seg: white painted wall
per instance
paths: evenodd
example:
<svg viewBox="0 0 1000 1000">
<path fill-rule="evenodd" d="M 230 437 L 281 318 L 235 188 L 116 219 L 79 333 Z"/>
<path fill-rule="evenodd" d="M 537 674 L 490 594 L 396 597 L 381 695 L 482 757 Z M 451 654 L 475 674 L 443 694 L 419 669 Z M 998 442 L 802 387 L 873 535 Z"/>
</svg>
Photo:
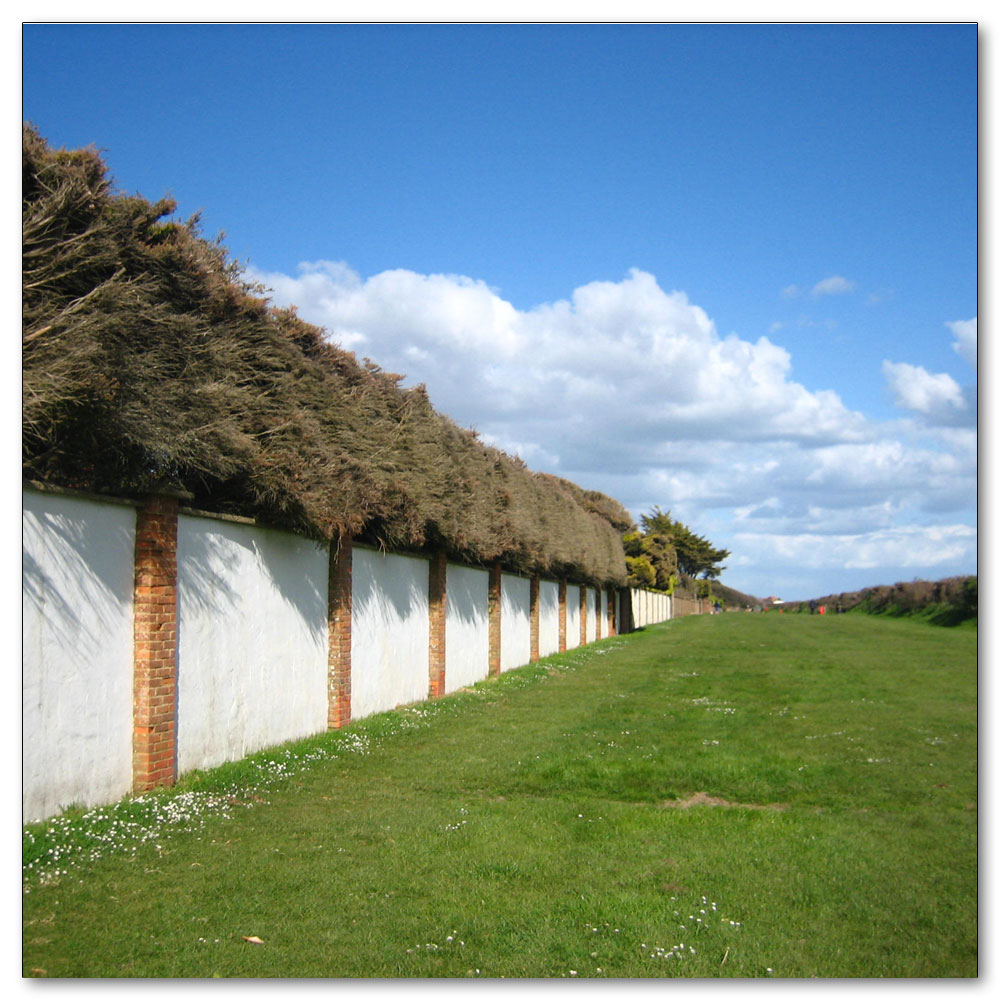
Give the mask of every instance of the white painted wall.
<svg viewBox="0 0 1000 1000">
<path fill-rule="evenodd" d="M 22 492 L 22 805 L 24 822 L 46 819 L 72 804 L 91 806 L 114 802 L 130 791 L 132 782 L 133 600 L 136 514 L 134 508 L 26 490 Z"/>
<path fill-rule="evenodd" d="M 594 588 L 588 587 L 586 590 L 586 603 L 587 607 L 586 628 L 586 640 L 588 644 L 596 641 L 597 631 L 597 616 L 598 612 L 597 593 Z"/>
<path fill-rule="evenodd" d="M 635 628 L 642 628 L 646 623 L 646 596 L 644 590 L 630 590 L 632 605 L 632 612 Z"/>
<path fill-rule="evenodd" d="M 619 606 L 626 601 L 631 603 L 634 624 L 636 628 L 669 620 L 673 617 L 673 600 L 672 596 L 646 590 L 633 589 L 621 594 Z"/>
<path fill-rule="evenodd" d="M 559 611 L 558 600 L 559 588 L 558 583 L 542 579 L 539 585 L 539 654 L 541 658 L 559 652 Z"/>
<path fill-rule="evenodd" d="M 489 574 L 487 570 L 447 564 L 446 587 L 445 691 L 451 692 L 486 678 L 489 672 Z"/>
<path fill-rule="evenodd" d="M 177 746 L 178 772 L 215 766 L 272 745 L 327 729 L 327 617 L 328 549 L 291 534 L 259 527 L 181 514 L 178 520 L 178 713 Z"/>
<path fill-rule="evenodd" d="M 74 803 L 94 805 L 118 800 L 131 788 L 135 510 L 130 506 L 25 490 L 23 494 L 23 805 L 25 821 L 45 818 Z M 178 523 L 178 772 L 214 766 L 269 746 L 325 730 L 327 714 L 327 620 L 328 553 L 325 547 L 288 533 L 216 519 L 181 514 Z M 428 697 L 428 560 L 353 547 L 352 716 L 357 718 Z M 446 690 L 450 692 L 488 676 L 488 571 L 449 564 L 447 571 Z M 530 579 L 501 574 L 502 671 L 530 662 Z M 559 651 L 558 583 L 542 579 L 539 589 L 539 653 L 543 657 Z M 633 591 L 637 624 L 670 615 L 670 600 Z M 588 587 L 587 640 L 595 639 L 597 613 L 607 635 L 607 594 Z M 580 643 L 579 586 L 567 586 L 567 649 Z"/>
<path fill-rule="evenodd" d="M 566 650 L 578 647 L 580 643 L 580 587 L 576 585 L 567 585 L 566 607 Z"/>
<path fill-rule="evenodd" d="M 427 699 L 429 687 L 429 637 L 428 602 L 429 565 L 426 559 L 380 552 L 355 546 L 353 550 L 352 681 L 352 718 L 359 718 L 403 704 Z"/>
<path fill-rule="evenodd" d="M 530 579 L 510 574 L 501 573 L 501 672 L 529 664 L 531 655 L 530 612 Z"/>
</svg>

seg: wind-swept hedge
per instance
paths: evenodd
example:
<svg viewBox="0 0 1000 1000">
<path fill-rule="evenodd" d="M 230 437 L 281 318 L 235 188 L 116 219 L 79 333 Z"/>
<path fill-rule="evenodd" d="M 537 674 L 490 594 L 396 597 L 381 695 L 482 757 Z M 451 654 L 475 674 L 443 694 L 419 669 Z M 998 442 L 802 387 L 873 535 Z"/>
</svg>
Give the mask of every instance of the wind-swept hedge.
<svg viewBox="0 0 1000 1000">
<path fill-rule="evenodd" d="M 23 471 L 25 478 L 104 493 L 137 497 L 168 486 L 192 493 L 194 506 L 246 515 L 324 540 L 347 533 L 394 548 L 442 547 L 455 558 L 600 582 L 624 583 L 625 567 L 620 535 L 632 522 L 621 503 L 555 477 L 533 473 L 518 459 L 486 445 L 433 408 L 423 387 L 401 389 L 401 378 L 332 344 L 322 330 L 268 304 L 260 288 L 246 282 L 220 242 L 202 238 L 196 217 L 185 223 L 170 220 L 176 204 L 168 199 L 155 202 L 113 191 L 101 156 L 94 150 L 53 150 L 31 125 L 23 126 Z"/>
</svg>

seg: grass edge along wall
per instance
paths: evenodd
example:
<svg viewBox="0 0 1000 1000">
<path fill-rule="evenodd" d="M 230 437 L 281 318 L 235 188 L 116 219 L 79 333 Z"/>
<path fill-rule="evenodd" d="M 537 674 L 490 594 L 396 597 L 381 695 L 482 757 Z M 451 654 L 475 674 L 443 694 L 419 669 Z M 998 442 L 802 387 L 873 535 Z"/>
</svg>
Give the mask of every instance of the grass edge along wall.
<svg viewBox="0 0 1000 1000">
<path fill-rule="evenodd" d="M 586 586 L 447 562 L 444 557 L 383 552 L 345 540 L 334 548 L 246 519 L 185 510 L 174 497 L 155 497 L 143 503 L 25 487 L 22 492 L 22 618 L 23 821 L 46 819 L 71 805 L 98 806 L 175 780 L 181 772 L 210 766 L 412 701 L 438 696 L 548 654 L 672 617 L 672 599 L 663 594 Z"/>
</svg>

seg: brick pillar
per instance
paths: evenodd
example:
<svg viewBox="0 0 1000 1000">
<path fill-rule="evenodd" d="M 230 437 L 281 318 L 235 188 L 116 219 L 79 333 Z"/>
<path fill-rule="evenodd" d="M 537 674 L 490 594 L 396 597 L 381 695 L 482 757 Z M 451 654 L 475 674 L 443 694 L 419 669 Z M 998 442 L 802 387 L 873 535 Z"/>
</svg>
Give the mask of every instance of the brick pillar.
<svg viewBox="0 0 1000 1000">
<path fill-rule="evenodd" d="M 595 641 L 599 641 L 602 637 L 602 589 L 598 586 L 595 590 L 595 614 L 596 618 L 595 625 Z"/>
<path fill-rule="evenodd" d="M 431 555 L 429 573 L 429 698 L 439 698 L 445 694 L 446 645 L 446 586 L 447 564 L 445 552 L 437 552 Z"/>
<path fill-rule="evenodd" d="M 530 620 L 530 662 L 534 663 L 539 660 L 539 605 L 540 579 L 539 575 L 533 575 L 530 580 L 529 612 Z"/>
<path fill-rule="evenodd" d="M 567 610 L 567 584 L 565 580 L 559 580 L 558 602 L 559 610 L 558 616 L 559 638 L 559 652 L 566 652 Z"/>
<path fill-rule="evenodd" d="M 617 592 L 615 587 L 609 586 L 607 590 L 608 622 L 608 638 L 617 635 L 617 618 L 616 614 Z"/>
<path fill-rule="evenodd" d="M 351 638 L 352 616 L 352 538 L 346 535 L 331 543 L 329 556 L 328 617 L 328 727 L 333 729 L 345 727 L 351 720 Z"/>
<path fill-rule="evenodd" d="M 579 588 L 580 597 L 579 601 L 580 613 L 580 645 L 583 646 L 587 644 L 587 616 L 588 612 L 587 597 L 587 587 L 582 583 Z"/>
<path fill-rule="evenodd" d="M 499 676 L 501 669 L 501 566 L 497 563 L 490 568 L 488 613 L 489 619 L 489 676 Z"/>
<path fill-rule="evenodd" d="M 135 541 L 134 613 L 133 738 L 133 790 L 138 794 L 159 785 L 172 785 L 176 778 L 177 641 L 177 546 L 178 502 L 176 497 L 152 496 L 138 509 Z"/>
</svg>

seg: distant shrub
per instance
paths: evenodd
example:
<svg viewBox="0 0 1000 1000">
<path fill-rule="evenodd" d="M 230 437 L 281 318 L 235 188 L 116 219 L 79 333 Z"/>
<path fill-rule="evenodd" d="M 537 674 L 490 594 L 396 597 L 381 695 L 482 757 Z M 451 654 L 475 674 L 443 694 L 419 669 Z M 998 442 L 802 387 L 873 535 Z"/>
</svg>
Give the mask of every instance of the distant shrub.
<svg viewBox="0 0 1000 1000">
<path fill-rule="evenodd" d="M 626 556 L 627 575 L 627 581 L 630 586 L 638 588 L 651 588 L 655 586 L 656 580 L 656 572 L 648 557 L 644 555 L 637 556 Z"/>
<path fill-rule="evenodd" d="M 856 592 L 849 592 L 817 598 L 815 602 L 843 610 L 895 617 L 915 617 L 937 625 L 954 626 L 978 617 L 978 591 L 977 576 L 947 578 L 935 582 L 919 580 L 872 587 Z"/>
</svg>

